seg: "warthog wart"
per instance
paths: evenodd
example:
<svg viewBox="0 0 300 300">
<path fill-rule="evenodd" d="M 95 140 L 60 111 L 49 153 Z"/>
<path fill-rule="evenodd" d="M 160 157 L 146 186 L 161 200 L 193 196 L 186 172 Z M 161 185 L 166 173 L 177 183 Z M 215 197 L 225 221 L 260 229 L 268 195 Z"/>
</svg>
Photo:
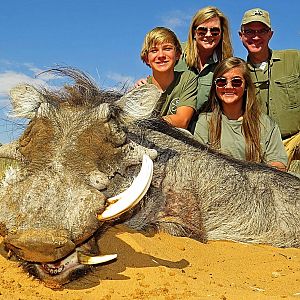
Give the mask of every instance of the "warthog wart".
<svg viewBox="0 0 300 300">
<path fill-rule="evenodd" d="M 59 91 L 39 90 L 29 85 L 21 85 L 11 90 L 11 98 L 15 116 L 31 119 L 20 140 L 1 146 L 0 156 L 19 160 L 19 167 L 8 170 L 0 190 L 0 233 L 4 238 L 4 245 L 9 252 L 23 261 L 29 271 L 52 287 L 66 283 L 87 270 L 89 264 L 95 264 L 114 259 L 115 255 L 100 257 L 97 239 L 105 229 L 117 222 L 123 222 L 134 229 L 164 231 L 177 236 L 187 236 L 203 242 L 210 240 L 228 240 L 251 243 L 264 243 L 279 247 L 300 247 L 300 180 L 296 177 L 260 164 L 238 161 L 211 150 L 194 140 L 192 136 L 170 126 L 156 117 L 155 106 L 160 94 L 153 85 L 144 85 L 122 96 L 117 93 L 100 91 L 89 77 L 75 69 L 61 68 L 52 71 L 71 77 L 75 82 Z M 139 175 L 140 164 L 144 161 Z"/>
</svg>

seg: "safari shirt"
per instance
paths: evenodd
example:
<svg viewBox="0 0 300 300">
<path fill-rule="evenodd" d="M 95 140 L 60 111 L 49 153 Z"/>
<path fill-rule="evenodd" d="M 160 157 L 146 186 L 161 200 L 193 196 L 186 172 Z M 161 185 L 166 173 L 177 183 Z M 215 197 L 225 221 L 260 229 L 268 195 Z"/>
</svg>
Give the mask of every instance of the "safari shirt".
<svg viewBox="0 0 300 300">
<path fill-rule="evenodd" d="M 158 102 L 156 109 L 159 109 L 160 113 L 160 116 L 163 116 L 172 114 L 176 114 L 177 108 L 181 106 L 185 106 L 192 107 L 195 111 L 196 109 L 197 85 L 197 80 L 196 75 L 189 71 L 183 72 L 174 72 L 174 80 L 170 85 L 162 94 Z M 154 77 L 150 76 L 146 79 L 148 83 L 153 83 L 153 78 Z"/>
<path fill-rule="evenodd" d="M 287 163 L 287 155 L 282 142 L 278 125 L 269 117 L 262 113 L 260 120 L 261 147 L 264 160 L 265 163 L 272 162 L 282 162 L 286 167 Z M 222 114 L 221 147 L 220 151 L 237 159 L 246 160 L 245 151 L 245 139 L 242 130 L 242 118 L 235 120 L 231 120 Z M 209 121 L 211 117 L 211 113 L 201 113 L 199 117 L 194 134 L 195 138 L 201 142 L 209 145 Z"/>
<path fill-rule="evenodd" d="M 197 75 L 198 83 L 197 105 L 196 108 L 199 113 L 200 109 L 203 105 L 208 99 L 210 90 L 212 83 L 213 73 L 215 69 L 219 62 L 218 59 L 217 54 L 214 52 L 213 56 L 209 58 L 208 62 L 205 64 L 204 68 L 200 71 L 196 68 L 191 68 L 187 66 L 185 58 L 185 54 L 183 53 L 177 64 L 175 66 L 175 70 L 178 71 L 182 71 L 189 70 L 196 74 Z M 186 43 L 183 43 L 182 46 L 183 50 L 186 46 Z"/>
<path fill-rule="evenodd" d="M 286 138 L 300 131 L 300 51 L 298 50 L 288 49 L 290 50 L 275 50 L 271 51 L 271 58 L 268 64 L 266 61 L 264 69 L 252 65 L 248 56 L 248 65 L 250 69 L 253 80 L 257 90 L 257 98 L 261 101 L 263 111 L 273 119 L 278 125 L 280 129 L 282 137 Z"/>
</svg>

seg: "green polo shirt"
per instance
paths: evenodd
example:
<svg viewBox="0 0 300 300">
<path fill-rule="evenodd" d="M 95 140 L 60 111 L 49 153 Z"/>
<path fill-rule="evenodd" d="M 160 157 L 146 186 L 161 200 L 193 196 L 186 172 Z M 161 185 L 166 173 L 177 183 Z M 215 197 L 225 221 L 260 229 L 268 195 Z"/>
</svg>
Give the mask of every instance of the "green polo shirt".
<svg viewBox="0 0 300 300">
<path fill-rule="evenodd" d="M 156 109 L 160 111 L 160 115 L 163 116 L 172 114 L 176 114 L 177 108 L 181 106 L 185 106 L 192 107 L 196 111 L 197 84 L 197 77 L 193 72 L 189 71 L 185 71 L 183 72 L 174 72 L 174 80 L 170 85 L 162 94 L 158 102 Z M 147 83 L 152 83 L 153 76 L 149 76 L 147 79 Z"/>
<path fill-rule="evenodd" d="M 265 163 L 274 162 L 281 162 L 285 165 L 287 165 L 287 155 L 282 142 L 280 132 L 278 126 L 271 118 L 264 114 L 262 114 L 260 120 L 260 131 L 261 137 L 260 141 L 263 157 Z M 242 160 L 246 160 L 245 151 L 245 139 L 242 130 L 242 118 L 235 120 L 231 120 L 222 114 L 221 147 L 220 151 L 233 157 Z M 209 121 L 211 117 L 211 113 L 201 113 L 197 122 L 194 134 L 195 138 L 201 142 L 209 145 Z"/>
<path fill-rule="evenodd" d="M 282 137 L 285 138 L 299 132 L 300 128 L 300 51 L 290 49 L 288 50 L 275 50 L 271 51 L 271 57 L 269 63 L 266 62 L 259 66 L 255 66 L 251 64 L 248 56 L 248 65 L 250 69 L 252 78 L 257 90 L 257 98 L 261 101 L 263 111 L 271 117 L 278 125 L 280 129 Z"/>
<path fill-rule="evenodd" d="M 197 111 L 199 111 L 202 106 L 208 99 L 209 94 L 211 85 L 212 83 L 213 73 L 218 63 L 218 59 L 216 53 L 214 53 L 212 57 L 211 56 L 201 71 L 195 68 L 189 68 L 186 63 L 185 56 L 184 52 L 181 56 L 180 60 L 178 62 L 175 66 L 175 70 L 178 71 L 182 71 L 189 70 L 196 74 L 198 79 L 198 83 L 197 106 Z M 183 43 L 182 45 L 182 49 L 185 49 L 187 43 Z"/>
</svg>

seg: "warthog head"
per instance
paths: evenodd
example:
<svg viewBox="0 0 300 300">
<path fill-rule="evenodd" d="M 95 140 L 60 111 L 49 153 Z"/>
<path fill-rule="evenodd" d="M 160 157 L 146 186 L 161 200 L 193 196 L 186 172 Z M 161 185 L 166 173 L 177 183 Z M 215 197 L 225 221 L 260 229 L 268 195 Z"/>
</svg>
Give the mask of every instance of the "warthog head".
<svg viewBox="0 0 300 300">
<path fill-rule="evenodd" d="M 155 150 L 148 149 L 128 140 L 125 127 L 139 119 L 150 115 L 160 94 L 156 88 L 145 86 L 133 91 L 122 97 L 116 93 L 99 91 L 87 76 L 75 70 L 62 68 L 53 71 L 73 77 L 75 84 L 58 92 L 40 91 L 29 85 L 21 85 L 11 90 L 11 98 L 15 116 L 29 118 L 30 122 L 20 139 L 0 148 L 0 156 L 13 158 L 19 160 L 19 167 L 8 171 L 3 181 L 0 193 L 0 233 L 4 238 L 4 244 L 9 253 L 26 262 L 28 271 L 53 287 L 72 280 L 78 273 L 85 272 L 88 264 L 95 264 L 114 259 L 116 255 L 100 256 L 95 240 L 98 230 L 111 220 L 118 217 L 138 202 L 146 192 L 150 185 L 152 173 L 152 161 L 157 155 Z M 124 176 L 124 172 L 129 168 L 140 164 L 144 160 L 141 171 L 128 191 L 122 192 L 129 186 L 137 172 L 137 168 L 133 168 L 132 177 Z"/>
</svg>

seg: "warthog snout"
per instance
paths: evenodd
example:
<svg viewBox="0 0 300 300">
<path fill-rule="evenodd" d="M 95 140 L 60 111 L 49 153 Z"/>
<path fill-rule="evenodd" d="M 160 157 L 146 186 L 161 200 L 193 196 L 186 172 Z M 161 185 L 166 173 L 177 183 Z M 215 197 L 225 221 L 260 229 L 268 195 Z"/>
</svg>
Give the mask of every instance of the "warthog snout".
<svg viewBox="0 0 300 300">
<path fill-rule="evenodd" d="M 13 235 L 8 236 L 5 242 L 6 247 L 16 253 L 17 255 L 25 260 L 35 262 L 46 262 L 55 261 L 67 255 L 75 249 L 75 245 L 68 236 L 67 231 L 62 230 L 36 229 L 32 229 L 30 230 L 26 230 Z"/>
</svg>

